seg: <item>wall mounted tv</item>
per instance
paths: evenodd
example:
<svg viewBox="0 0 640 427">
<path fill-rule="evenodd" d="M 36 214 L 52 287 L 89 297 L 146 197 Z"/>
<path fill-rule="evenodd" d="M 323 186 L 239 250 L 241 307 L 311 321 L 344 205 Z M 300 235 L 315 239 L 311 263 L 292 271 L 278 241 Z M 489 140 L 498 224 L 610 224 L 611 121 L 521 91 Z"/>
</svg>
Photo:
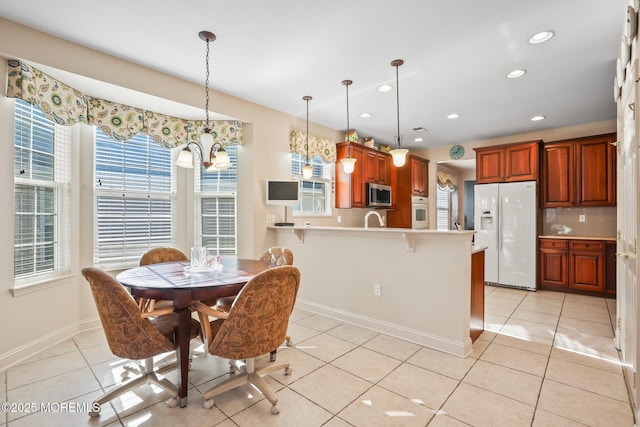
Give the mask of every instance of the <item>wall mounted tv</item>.
<svg viewBox="0 0 640 427">
<path fill-rule="evenodd" d="M 299 182 L 294 180 L 286 181 L 268 180 L 266 183 L 266 204 L 271 205 L 293 205 L 299 202 Z"/>
</svg>

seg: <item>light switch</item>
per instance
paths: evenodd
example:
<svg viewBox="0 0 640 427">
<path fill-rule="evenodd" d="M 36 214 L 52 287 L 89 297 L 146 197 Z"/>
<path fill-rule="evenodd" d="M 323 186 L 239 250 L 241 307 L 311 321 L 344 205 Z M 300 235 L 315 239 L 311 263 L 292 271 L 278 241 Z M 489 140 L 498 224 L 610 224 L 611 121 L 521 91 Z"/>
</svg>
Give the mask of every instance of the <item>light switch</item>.
<svg viewBox="0 0 640 427">
<path fill-rule="evenodd" d="M 582 214 L 580 215 L 579 216 L 579 222 L 585 222 L 586 220 L 586 215 Z"/>
</svg>

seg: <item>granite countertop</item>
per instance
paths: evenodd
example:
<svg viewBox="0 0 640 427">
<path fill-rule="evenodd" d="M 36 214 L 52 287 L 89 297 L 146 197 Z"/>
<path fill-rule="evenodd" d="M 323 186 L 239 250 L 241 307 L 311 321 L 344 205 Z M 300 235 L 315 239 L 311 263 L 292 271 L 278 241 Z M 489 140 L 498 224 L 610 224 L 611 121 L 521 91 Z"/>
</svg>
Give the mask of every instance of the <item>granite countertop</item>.
<svg viewBox="0 0 640 427">
<path fill-rule="evenodd" d="M 606 237 L 588 236 L 566 235 L 541 235 L 537 238 L 552 239 L 561 239 L 570 240 L 568 239 L 577 240 L 592 240 L 611 241 L 615 242 L 617 238 L 613 237 Z"/>
</svg>

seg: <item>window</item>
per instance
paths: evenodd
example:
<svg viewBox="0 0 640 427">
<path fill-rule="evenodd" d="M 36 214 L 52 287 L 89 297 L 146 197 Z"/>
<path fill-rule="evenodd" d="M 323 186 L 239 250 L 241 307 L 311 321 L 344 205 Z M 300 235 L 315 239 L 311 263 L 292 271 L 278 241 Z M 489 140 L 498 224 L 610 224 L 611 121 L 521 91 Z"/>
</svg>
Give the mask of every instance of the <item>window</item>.
<svg viewBox="0 0 640 427">
<path fill-rule="evenodd" d="M 171 151 L 154 142 L 150 136 L 139 134 L 125 141 L 115 141 L 96 127 L 95 148 L 95 195 L 94 206 L 95 216 L 94 263 L 115 265 L 138 260 L 149 248 L 161 246 L 173 246 L 174 239 L 172 221 L 175 196 L 175 176 L 171 158 Z"/>
<path fill-rule="evenodd" d="M 311 180 L 306 180 L 302 179 L 302 168 L 306 163 L 306 157 L 296 153 L 292 153 L 291 166 L 291 174 L 299 180 L 300 190 L 300 203 L 293 206 L 293 211 L 294 215 L 331 215 L 330 192 L 333 165 L 323 163 L 319 156 L 310 159 L 310 163 L 313 168 L 313 174 Z"/>
<path fill-rule="evenodd" d="M 445 186 L 443 190 L 438 184 L 436 187 L 437 191 L 436 210 L 436 220 L 437 230 L 450 230 L 449 221 L 449 217 L 451 197 L 451 192 L 449 188 Z"/>
<path fill-rule="evenodd" d="M 209 248 L 212 253 L 223 255 L 237 255 L 237 202 L 236 198 L 237 188 L 237 146 L 233 145 L 225 148 L 229 156 L 232 166 L 219 172 L 205 173 L 203 167 L 194 168 L 195 174 L 194 176 L 198 224 L 196 240 L 201 246 Z"/>
<path fill-rule="evenodd" d="M 55 124 L 46 117 L 38 107 L 16 98 L 14 106 L 14 190 L 15 204 L 14 277 L 28 283 L 34 278 L 42 279 L 47 275 L 58 275 L 69 269 L 70 261 L 69 222 L 70 204 L 70 168 L 69 159 L 70 133 L 68 128 Z"/>
</svg>

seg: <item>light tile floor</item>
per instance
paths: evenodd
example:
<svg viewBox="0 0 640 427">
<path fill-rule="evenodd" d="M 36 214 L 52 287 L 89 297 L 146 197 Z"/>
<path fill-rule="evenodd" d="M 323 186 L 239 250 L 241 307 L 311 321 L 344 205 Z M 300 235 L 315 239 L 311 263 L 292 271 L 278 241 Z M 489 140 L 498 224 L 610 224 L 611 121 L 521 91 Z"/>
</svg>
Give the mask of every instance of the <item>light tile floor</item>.
<svg viewBox="0 0 640 427">
<path fill-rule="evenodd" d="M 235 389 L 217 397 L 215 408 L 203 409 L 201 393 L 227 376 L 227 362 L 205 354 L 202 345 L 192 341 L 193 364 L 190 373 L 189 405 L 185 408 L 170 408 L 165 404 L 166 394 L 147 385 L 103 406 L 100 418 L 90 419 L 86 413 L 65 412 L 53 405 L 50 410 L 33 413 L 0 413 L 0 426 L 214 426 L 444 426 L 633 426 L 634 420 L 617 353 L 613 344 L 612 320 L 615 316 L 615 300 L 541 291 L 531 292 L 502 288 L 486 287 L 486 330 L 474 344 L 474 352 L 469 358 L 460 358 L 365 329 L 299 310 L 292 315 L 289 331 L 295 341 L 295 347 L 279 349 L 278 360 L 291 362 L 294 374 L 273 373 L 268 381 L 279 397 L 280 414 L 271 416 L 269 403 L 258 393 L 248 388 Z M 123 362 L 111 354 L 100 329 L 79 334 L 0 374 L 0 402 L 88 403 L 119 381 Z M 167 377 L 175 381 L 175 371 Z M 270 363 L 264 357 L 259 363 Z"/>
</svg>

